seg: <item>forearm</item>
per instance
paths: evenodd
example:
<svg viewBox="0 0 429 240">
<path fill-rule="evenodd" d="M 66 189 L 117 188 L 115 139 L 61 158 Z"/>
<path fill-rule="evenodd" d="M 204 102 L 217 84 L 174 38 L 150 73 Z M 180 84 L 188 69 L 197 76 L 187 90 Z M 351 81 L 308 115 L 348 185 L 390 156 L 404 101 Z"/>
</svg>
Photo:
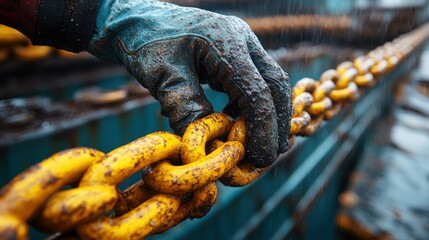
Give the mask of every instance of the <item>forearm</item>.
<svg viewBox="0 0 429 240">
<path fill-rule="evenodd" d="M 69 50 L 76 52 L 86 49 L 89 39 L 92 35 L 99 6 L 99 0 L 0 0 L 0 22 L 15 28 L 27 35 L 33 42 L 33 44 L 48 45 Z"/>
</svg>

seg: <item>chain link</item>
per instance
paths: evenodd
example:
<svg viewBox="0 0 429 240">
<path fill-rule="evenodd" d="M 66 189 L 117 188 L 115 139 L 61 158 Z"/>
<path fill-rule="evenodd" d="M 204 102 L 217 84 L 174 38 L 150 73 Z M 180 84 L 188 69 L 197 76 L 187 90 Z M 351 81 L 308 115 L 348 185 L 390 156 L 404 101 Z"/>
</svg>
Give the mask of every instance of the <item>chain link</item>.
<svg viewBox="0 0 429 240">
<path fill-rule="evenodd" d="M 164 231 L 189 218 L 203 217 L 215 202 L 217 195 L 216 181 L 220 180 L 224 185 L 237 187 L 247 185 L 255 180 L 265 172 L 268 168 L 255 168 L 244 159 L 245 122 L 241 119 L 237 121 L 222 113 L 216 113 L 190 124 L 182 138 L 168 132 L 158 132 L 150 134 L 105 154 L 97 150 L 81 147 L 62 151 L 35 165 L 17 176 L 0 191 L 0 239 L 28 239 L 28 221 L 38 229 L 46 233 L 76 231 L 82 239 L 140 239 L 146 236 Z M 392 70 L 418 46 L 424 42 L 429 34 L 429 25 L 426 25 L 349 62 L 340 63 L 335 70 L 331 69 L 322 74 L 319 81 L 309 78 L 305 78 L 297 82 L 293 89 L 292 99 L 294 108 L 292 117 L 289 144 L 293 145 L 296 136 L 310 136 L 319 128 L 323 121 L 334 117 L 343 106 L 357 98 L 362 91 L 375 85 L 382 75 Z M 143 179 L 122 192 L 116 186 L 133 174 L 143 169 Z M 67 190 L 60 189 L 68 184 L 77 186 Z M 109 217 L 105 216 L 111 211 L 115 213 Z"/>
</svg>

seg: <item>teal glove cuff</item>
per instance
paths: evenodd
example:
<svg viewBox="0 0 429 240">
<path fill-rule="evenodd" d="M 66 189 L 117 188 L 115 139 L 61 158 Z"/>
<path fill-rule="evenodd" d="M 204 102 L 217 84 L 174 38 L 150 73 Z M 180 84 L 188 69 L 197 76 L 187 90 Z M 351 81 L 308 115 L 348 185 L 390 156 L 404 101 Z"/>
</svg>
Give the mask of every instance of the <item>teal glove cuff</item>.
<svg viewBox="0 0 429 240">
<path fill-rule="evenodd" d="M 100 4 L 97 17 L 96 18 L 96 31 L 99 31 L 99 29 L 102 29 L 105 24 L 106 21 L 112 7 L 112 1 L 110 0 L 100 0 Z"/>
</svg>

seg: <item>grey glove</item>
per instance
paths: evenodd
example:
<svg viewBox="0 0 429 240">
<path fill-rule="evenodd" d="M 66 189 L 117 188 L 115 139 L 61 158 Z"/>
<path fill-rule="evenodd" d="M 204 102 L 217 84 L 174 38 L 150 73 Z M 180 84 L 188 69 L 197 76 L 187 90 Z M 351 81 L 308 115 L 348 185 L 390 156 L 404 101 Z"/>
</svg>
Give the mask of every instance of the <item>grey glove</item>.
<svg viewBox="0 0 429 240">
<path fill-rule="evenodd" d="M 200 84 L 208 83 L 213 89 L 226 92 L 231 100 L 227 108 L 230 114 L 241 115 L 245 118 L 247 131 L 246 147 L 247 151 L 246 157 L 255 167 L 264 167 L 272 164 L 279 154 L 287 150 L 292 107 L 289 81 L 288 76 L 265 51 L 247 24 L 239 18 L 226 16 L 194 8 L 183 7 L 151 0 L 102 0 L 96 23 L 96 32 L 91 38 L 88 49 L 91 53 L 106 60 L 123 64 L 150 92 L 161 104 L 163 115 L 169 118 L 171 126 L 178 134 L 182 134 L 188 124 L 213 112 L 213 108 L 204 95 Z"/>
</svg>

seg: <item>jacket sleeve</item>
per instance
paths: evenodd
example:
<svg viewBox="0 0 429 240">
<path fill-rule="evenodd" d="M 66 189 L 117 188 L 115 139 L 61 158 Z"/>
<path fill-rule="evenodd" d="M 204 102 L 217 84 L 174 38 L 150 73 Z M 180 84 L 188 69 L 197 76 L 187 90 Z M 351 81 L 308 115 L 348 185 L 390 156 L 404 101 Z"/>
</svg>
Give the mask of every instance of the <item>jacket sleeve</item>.
<svg viewBox="0 0 429 240">
<path fill-rule="evenodd" d="M 24 33 L 27 37 L 32 38 L 34 31 L 37 13 L 38 8 L 39 4 L 39 0 L 0 0 L 0 23 L 7 25 L 16 29 Z"/>
<path fill-rule="evenodd" d="M 86 49 L 90 38 L 94 30 L 100 0 L 7 0 L 0 0 L 2 8 L 0 11 L 0 21 L 5 24 L 15 28 L 27 35 L 35 45 L 47 45 L 76 52 Z"/>
</svg>

